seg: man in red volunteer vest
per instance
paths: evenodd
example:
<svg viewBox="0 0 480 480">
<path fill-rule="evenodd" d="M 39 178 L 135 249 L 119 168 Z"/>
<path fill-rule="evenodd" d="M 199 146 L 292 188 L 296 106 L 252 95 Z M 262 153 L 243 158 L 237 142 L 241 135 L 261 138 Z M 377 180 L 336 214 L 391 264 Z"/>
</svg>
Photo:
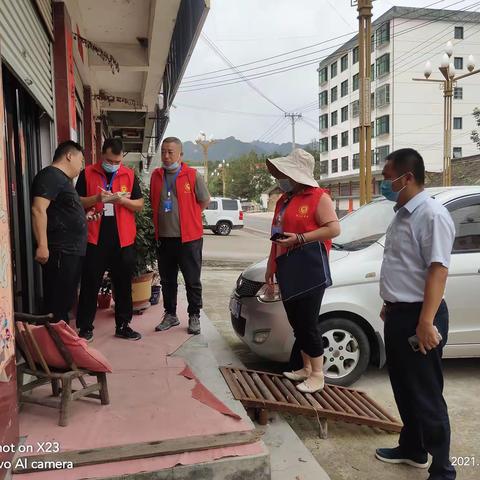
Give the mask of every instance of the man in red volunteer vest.
<svg viewBox="0 0 480 480">
<path fill-rule="evenodd" d="M 200 334 L 200 312 L 202 305 L 201 267 L 202 262 L 203 232 L 202 211 L 209 205 L 210 196 L 202 176 L 199 172 L 182 162 L 183 150 L 181 141 L 175 137 L 168 137 L 163 141 L 161 149 L 162 167 L 152 172 L 150 190 L 156 238 L 158 242 L 157 252 L 165 312 L 162 322 L 156 327 L 155 331 L 164 331 L 180 323 L 176 313 L 177 301 L 177 278 L 180 269 L 185 281 L 189 313 L 188 333 L 193 334 Z"/>
<path fill-rule="evenodd" d="M 130 340 L 137 340 L 141 338 L 140 334 L 128 327 L 133 315 L 131 282 L 136 262 L 135 242 L 136 232 L 135 213 L 143 208 L 144 203 L 139 183 L 132 169 L 126 167 L 122 164 L 123 154 L 123 144 L 120 138 L 112 138 L 106 140 L 103 146 L 101 163 L 90 165 L 79 175 L 76 188 L 85 210 L 94 208 L 96 213 L 100 213 L 98 220 L 88 223 L 88 244 L 82 273 L 81 288 L 77 316 L 77 324 L 79 335 L 89 341 L 93 339 L 93 324 L 96 312 L 98 294 L 105 271 L 110 270 L 115 296 L 115 317 L 116 327 L 115 336 Z"/>
</svg>

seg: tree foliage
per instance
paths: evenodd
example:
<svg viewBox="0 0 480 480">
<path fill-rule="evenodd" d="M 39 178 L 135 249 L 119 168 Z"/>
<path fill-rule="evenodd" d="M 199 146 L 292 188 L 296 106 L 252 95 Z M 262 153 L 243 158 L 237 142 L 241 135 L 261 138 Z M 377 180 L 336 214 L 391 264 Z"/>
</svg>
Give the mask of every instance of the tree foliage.
<svg viewBox="0 0 480 480">
<path fill-rule="evenodd" d="M 471 139 L 477 146 L 480 150 L 480 134 L 478 130 L 473 130 L 471 133 Z M 473 115 L 477 125 L 480 126 L 480 108 L 476 107 L 473 112 Z"/>
</svg>

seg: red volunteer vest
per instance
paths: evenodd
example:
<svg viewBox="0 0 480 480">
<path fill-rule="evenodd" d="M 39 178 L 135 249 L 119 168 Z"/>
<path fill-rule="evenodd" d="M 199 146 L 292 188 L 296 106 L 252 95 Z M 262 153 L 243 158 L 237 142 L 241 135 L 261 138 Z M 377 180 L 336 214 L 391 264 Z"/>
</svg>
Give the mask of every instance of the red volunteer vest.
<svg viewBox="0 0 480 480">
<path fill-rule="evenodd" d="M 316 230 L 322 226 L 317 223 L 315 217 L 315 213 L 320 199 L 323 194 L 327 194 L 325 190 L 319 187 L 307 187 L 302 193 L 294 196 L 289 203 L 283 215 L 283 232 L 302 234 Z M 287 197 L 286 195 L 282 195 L 278 201 L 277 201 L 273 223 L 274 224 L 279 213 Z M 328 252 L 330 251 L 332 243 L 331 239 L 323 242 Z"/>
<path fill-rule="evenodd" d="M 119 205 L 114 205 L 117 226 L 121 248 L 132 245 L 135 241 L 136 235 L 136 229 L 135 214 L 126 208 Z M 108 182 L 104 171 L 100 164 L 94 164 L 86 167 L 85 171 L 85 175 L 87 191 L 87 197 L 98 194 L 101 188 L 105 189 Z M 112 193 L 121 192 L 131 192 L 133 188 L 134 178 L 134 174 L 133 170 L 121 165 L 113 181 L 112 189 Z M 99 220 L 88 222 L 88 242 L 97 246 L 103 216 Z M 95 205 L 96 212 L 102 212 L 104 207 L 103 203 L 100 202 Z"/>
<path fill-rule="evenodd" d="M 183 163 L 181 171 L 176 180 L 176 189 L 179 212 L 180 227 L 182 243 L 188 242 L 200 239 L 203 235 L 203 231 L 202 212 L 195 195 L 196 170 Z M 155 237 L 158 241 L 159 236 L 158 225 L 158 219 L 161 197 L 161 193 L 164 186 L 164 169 L 160 167 L 154 170 L 151 177 L 150 188 L 150 196 L 153 213 L 153 219 L 155 230 Z"/>
</svg>

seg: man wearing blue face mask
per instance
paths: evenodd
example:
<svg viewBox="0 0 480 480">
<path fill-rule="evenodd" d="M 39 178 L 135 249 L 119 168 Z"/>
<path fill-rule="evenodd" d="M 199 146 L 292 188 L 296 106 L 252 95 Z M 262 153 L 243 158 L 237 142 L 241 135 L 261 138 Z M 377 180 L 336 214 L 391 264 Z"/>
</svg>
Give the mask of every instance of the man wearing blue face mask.
<svg viewBox="0 0 480 480">
<path fill-rule="evenodd" d="M 177 137 L 169 137 L 164 139 L 161 147 L 162 167 L 154 170 L 151 177 L 150 192 L 156 238 L 158 242 L 157 256 L 162 288 L 165 313 L 161 323 L 156 327 L 156 331 L 164 331 L 180 324 L 177 314 L 177 278 L 180 269 L 185 281 L 188 304 L 188 332 L 195 335 L 200 334 L 200 311 L 202 307 L 202 294 L 201 275 L 203 236 L 202 211 L 210 204 L 210 196 L 204 180 L 200 173 L 183 162 L 183 152 L 182 143 Z"/>
<path fill-rule="evenodd" d="M 139 183 L 132 169 L 126 167 L 122 164 L 123 154 L 123 144 L 120 138 L 112 138 L 106 140 L 103 146 L 101 163 L 90 165 L 79 176 L 76 187 L 82 203 L 86 210 L 94 209 L 100 214 L 98 220 L 89 223 L 87 251 L 82 272 L 81 288 L 77 316 L 77 324 L 80 336 L 90 341 L 93 337 L 93 324 L 96 312 L 97 296 L 106 269 L 111 272 L 113 286 L 115 290 L 115 317 L 116 327 L 115 336 L 130 340 L 137 340 L 141 338 L 140 334 L 129 327 L 133 314 L 131 283 L 136 261 L 135 244 L 136 230 L 135 213 L 143 208 L 143 199 Z"/>
<path fill-rule="evenodd" d="M 454 223 L 447 209 L 424 191 L 425 170 L 423 160 L 419 153 L 412 149 L 401 149 L 390 154 L 386 159 L 381 190 L 386 198 L 396 203 L 394 207 L 396 215 L 387 231 L 380 280 L 380 294 L 385 303 L 380 314 L 385 323 L 384 332 L 387 364 L 392 387 L 403 425 L 397 448 L 377 448 L 376 457 L 380 460 L 389 463 L 403 463 L 419 468 L 428 468 L 428 454 L 432 455 L 429 480 L 452 480 L 456 478 L 456 472 L 449 459 L 450 439 L 450 427 L 447 406 L 443 397 L 442 349 L 448 338 L 448 309 L 443 298 L 455 233 Z M 411 338 L 416 335 L 418 339 L 418 351 Z"/>
</svg>

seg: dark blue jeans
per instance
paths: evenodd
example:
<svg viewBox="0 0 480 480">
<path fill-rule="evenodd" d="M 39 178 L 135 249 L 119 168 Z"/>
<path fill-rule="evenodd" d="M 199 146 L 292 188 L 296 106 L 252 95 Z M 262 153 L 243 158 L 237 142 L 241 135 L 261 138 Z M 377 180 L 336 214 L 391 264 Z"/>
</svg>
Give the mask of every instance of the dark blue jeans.
<svg viewBox="0 0 480 480">
<path fill-rule="evenodd" d="M 415 334 L 422 306 L 422 303 L 410 304 L 395 304 L 387 306 L 384 330 L 387 364 L 393 391 L 399 412 L 404 425 L 400 434 L 399 445 L 404 455 L 420 455 L 430 453 L 433 458 L 429 471 L 431 480 L 452 480 L 456 478 L 456 472 L 449 459 L 450 441 L 450 426 L 447 406 L 443 396 L 442 350 L 447 340 L 449 315 L 446 303 L 443 300 L 435 317 L 434 323 L 443 338 L 441 345 L 424 355 L 420 352 L 414 352 L 408 342 L 408 338 Z"/>
</svg>

